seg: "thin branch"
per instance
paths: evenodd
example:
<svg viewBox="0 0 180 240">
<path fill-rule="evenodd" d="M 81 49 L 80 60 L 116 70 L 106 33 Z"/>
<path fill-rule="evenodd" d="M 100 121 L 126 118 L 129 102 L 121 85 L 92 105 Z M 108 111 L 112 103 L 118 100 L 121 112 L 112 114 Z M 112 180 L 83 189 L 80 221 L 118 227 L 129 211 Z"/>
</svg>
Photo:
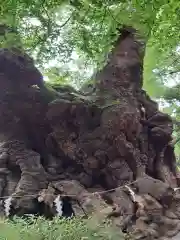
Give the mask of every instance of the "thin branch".
<svg viewBox="0 0 180 240">
<path fill-rule="evenodd" d="M 166 65 L 166 69 L 177 63 L 179 59 L 179 56 L 173 58 L 171 63 L 167 66 Z M 160 75 L 165 74 L 165 70 L 163 69 L 157 74 Z M 168 72 L 167 74 L 169 74 Z M 172 73 L 173 75 L 173 72 Z"/>
<path fill-rule="evenodd" d="M 174 71 L 172 71 L 168 73 L 166 73 L 172 75 L 180 72 L 180 69 Z"/>
<path fill-rule="evenodd" d="M 63 24 L 59 26 L 60 30 L 62 28 L 69 22 L 73 15 L 74 11 L 73 11 L 71 15 L 69 17 Z"/>
</svg>

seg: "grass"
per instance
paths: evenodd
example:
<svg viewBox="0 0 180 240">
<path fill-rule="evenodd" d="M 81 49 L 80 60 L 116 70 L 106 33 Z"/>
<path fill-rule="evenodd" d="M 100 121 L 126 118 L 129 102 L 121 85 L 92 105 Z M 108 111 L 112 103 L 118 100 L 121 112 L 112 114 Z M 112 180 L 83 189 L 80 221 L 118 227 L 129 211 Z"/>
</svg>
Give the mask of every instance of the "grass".
<svg viewBox="0 0 180 240">
<path fill-rule="evenodd" d="M 76 218 L 72 219 L 60 219 L 55 217 L 53 221 L 49 221 L 42 218 L 30 218 L 26 219 L 18 218 L 14 218 L 11 220 L 6 220 L 0 219 L 0 240 L 98 240 L 123 240 L 124 238 L 121 232 L 116 229 L 112 228 L 112 226 L 108 223 L 99 224 L 95 221 L 91 219 L 85 220 L 80 219 Z"/>
</svg>

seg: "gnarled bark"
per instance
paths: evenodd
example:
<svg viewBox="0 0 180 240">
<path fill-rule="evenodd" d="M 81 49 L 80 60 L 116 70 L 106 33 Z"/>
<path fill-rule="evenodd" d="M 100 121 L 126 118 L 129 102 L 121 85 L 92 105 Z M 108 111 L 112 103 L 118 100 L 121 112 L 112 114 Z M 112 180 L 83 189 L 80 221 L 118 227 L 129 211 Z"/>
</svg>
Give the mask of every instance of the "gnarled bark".
<svg viewBox="0 0 180 240">
<path fill-rule="evenodd" d="M 43 214 L 47 216 L 60 215 L 61 211 L 56 208 L 63 203 L 64 215 L 78 215 L 85 216 L 95 214 L 101 220 L 108 217 L 124 231 L 132 233 L 136 239 L 151 239 L 165 237 L 171 237 L 179 232 L 180 216 L 180 206 L 178 190 L 173 190 L 179 186 L 175 164 L 175 156 L 171 145 L 173 126 L 171 118 L 166 114 L 160 112 L 156 103 L 152 101 L 142 88 L 143 57 L 145 44 L 138 40 L 134 29 L 128 28 L 123 28 L 105 67 L 97 75 L 96 88 L 93 99 L 93 103 L 83 99 L 82 93 L 72 92 L 64 95 L 59 93 L 59 99 L 49 103 L 46 97 L 47 90 L 43 84 L 41 75 L 28 58 L 24 56 L 4 50 L 0 51 L 0 80 L 1 84 L 0 99 L 0 197 L 4 198 L 1 208 L 8 215 L 15 214 L 22 215 L 26 213 L 34 213 Z M 73 210 L 67 207 L 69 199 Z M 6 70 L 12 68 L 13 76 Z M 32 85 L 39 85 L 38 89 Z M 6 63 L 2 62 L 5 57 Z M 18 83 L 21 87 L 17 88 Z"/>
</svg>

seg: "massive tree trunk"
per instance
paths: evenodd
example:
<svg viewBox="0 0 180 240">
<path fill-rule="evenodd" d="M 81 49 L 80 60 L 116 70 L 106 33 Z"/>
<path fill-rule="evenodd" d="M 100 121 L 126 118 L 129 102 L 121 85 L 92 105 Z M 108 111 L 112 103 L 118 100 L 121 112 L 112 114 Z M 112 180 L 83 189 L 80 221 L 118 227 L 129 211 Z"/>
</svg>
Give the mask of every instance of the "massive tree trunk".
<svg viewBox="0 0 180 240">
<path fill-rule="evenodd" d="M 48 92 L 43 84 L 41 75 L 34 66 L 32 60 L 26 55 L 22 56 L 18 53 L 0 50 L 0 139 L 1 143 L 0 168 L 0 196 L 2 200 L 0 212 L 7 215 L 31 213 L 43 214 L 50 217 L 57 214 L 62 215 L 55 207 L 60 199 L 63 203 L 63 209 L 62 214 L 67 215 L 72 214 L 86 216 L 92 214 L 103 217 L 111 218 L 114 224 L 118 226 L 124 231 L 132 233 L 135 239 L 163 239 L 177 234 L 180 229 L 180 210 L 178 188 L 179 184 L 177 174 L 174 150 L 171 143 L 173 127 L 171 118 L 166 114 L 160 112 L 156 103 L 152 101 L 142 88 L 143 61 L 145 45 L 138 38 L 133 28 L 123 28 L 105 67 L 97 73 L 95 91 L 91 97 L 71 92 L 59 92 L 57 100 L 50 102 Z M 39 85 L 38 89 L 32 85 Z M 70 200 L 71 206 L 67 207 Z"/>
</svg>

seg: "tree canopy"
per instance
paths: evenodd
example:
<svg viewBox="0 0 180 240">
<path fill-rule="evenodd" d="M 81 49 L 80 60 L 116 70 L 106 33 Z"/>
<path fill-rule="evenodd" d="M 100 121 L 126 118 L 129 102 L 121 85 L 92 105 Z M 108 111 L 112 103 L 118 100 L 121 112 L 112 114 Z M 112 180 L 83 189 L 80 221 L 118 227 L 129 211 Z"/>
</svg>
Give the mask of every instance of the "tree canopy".
<svg viewBox="0 0 180 240">
<path fill-rule="evenodd" d="M 146 54 L 144 68 L 144 87 L 155 97 L 159 96 L 159 88 L 163 89 L 162 81 L 166 81 L 177 73 L 179 68 L 178 53 L 177 49 L 179 42 L 179 13 L 179 0 L 148 1 L 144 0 L 138 1 L 134 0 L 130 1 L 107 1 L 73 0 L 69 1 L 61 0 L 50 0 L 32 1 L 22 0 L 12 1 L 2 1 L 0 12 L 0 23 L 1 46 L 10 46 L 15 44 L 24 48 L 36 59 L 38 65 L 45 70 L 45 69 L 56 66 L 53 70 L 50 75 L 57 76 L 60 71 L 64 79 L 76 80 L 76 85 L 89 77 L 96 68 L 101 67 L 114 41 L 118 35 L 118 29 L 123 24 L 130 25 L 138 29 L 141 35 L 147 42 Z M 78 71 L 72 70 L 76 67 Z"/>
</svg>

